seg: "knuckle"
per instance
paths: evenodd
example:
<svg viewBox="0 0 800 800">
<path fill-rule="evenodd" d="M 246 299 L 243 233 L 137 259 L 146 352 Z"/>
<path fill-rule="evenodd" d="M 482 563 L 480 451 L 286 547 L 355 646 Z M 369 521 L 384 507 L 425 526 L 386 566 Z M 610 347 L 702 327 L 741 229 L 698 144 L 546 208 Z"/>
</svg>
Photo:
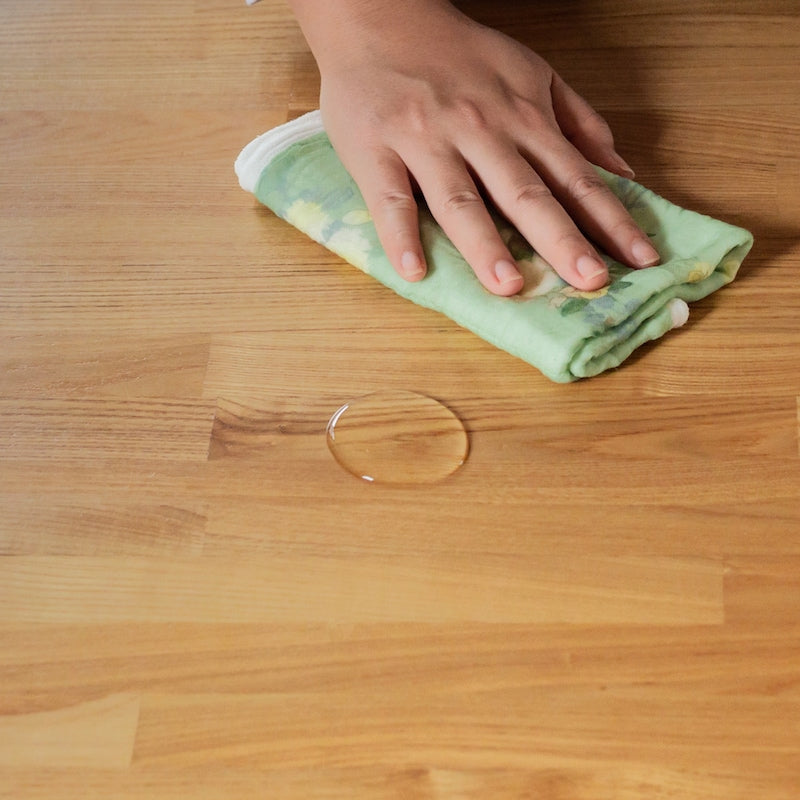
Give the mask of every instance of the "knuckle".
<svg viewBox="0 0 800 800">
<path fill-rule="evenodd" d="M 553 199 L 553 195 L 544 183 L 528 182 L 516 188 L 515 197 L 514 197 L 516 205 L 540 205 Z"/>
<path fill-rule="evenodd" d="M 568 195 L 578 201 L 582 201 L 599 194 L 606 194 L 608 191 L 607 186 L 600 176 L 595 173 L 581 173 L 570 180 L 568 187 Z"/>
<path fill-rule="evenodd" d="M 376 207 L 380 209 L 384 212 L 397 211 L 410 211 L 417 207 L 413 196 L 401 190 L 389 189 L 380 193 L 376 200 Z"/>
<path fill-rule="evenodd" d="M 402 115 L 394 120 L 394 125 L 403 128 L 412 136 L 422 139 L 427 139 L 432 135 L 433 129 L 433 120 L 427 103 L 419 99 L 409 99 L 406 103 L 402 111 Z"/>
<path fill-rule="evenodd" d="M 447 213 L 456 212 L 482 204 L 481 198 L 476 190 L 468 188 L 450 190 L 445 193 L 441 201 L 440 206 L 442 212 Z"/>
<path fill-rule="evenodd" d="M 489 124 L 486 116 L 478 104 L 471 100 L 465 99 L 460 99 L 454 106 L 454 112 L 456 117 L 460 124 L 469 129 L 475 131 L 483 131 L 488 130 Z"/>
<path fill-rule="evenodd" d="M 547 113 L 536 103 L 525 97 L 516 96 L 513 100 L 514 109 L 516 115 L 522 122 L 527 129 L 535 131 L 553 127 L 553 121 L 551 116 Z"/>
<path fill-rule="evenodd" d="M 412 109 L 407 116 L 406 121 L 410 134 L 423 139 L 429 138 L 432 134 L 431 122 L 427 114 L 421 109 L 417 107 Z"/>
</svg>

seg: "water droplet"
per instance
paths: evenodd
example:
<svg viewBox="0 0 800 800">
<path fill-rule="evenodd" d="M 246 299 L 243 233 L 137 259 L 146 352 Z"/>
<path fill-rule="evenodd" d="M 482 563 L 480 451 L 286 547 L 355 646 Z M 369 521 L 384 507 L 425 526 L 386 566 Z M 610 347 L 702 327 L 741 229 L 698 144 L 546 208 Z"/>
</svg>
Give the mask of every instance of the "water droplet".
<svg viewBox="0 0 800 800">
<path fill-rule="evenodd" d="M 356 399 L 340 407 L 329 421 L 327 427 L 327 443 L 336 461 L 349 472 L 365 480 L 383 484 L 408 485 L 436 482 L 448 476 L 464 463 L 469 447 L 467 434 L 460 420 L 446 407 L 432 398 L 409 391 L 388 390 L 376 392 Z"/>
</svg>

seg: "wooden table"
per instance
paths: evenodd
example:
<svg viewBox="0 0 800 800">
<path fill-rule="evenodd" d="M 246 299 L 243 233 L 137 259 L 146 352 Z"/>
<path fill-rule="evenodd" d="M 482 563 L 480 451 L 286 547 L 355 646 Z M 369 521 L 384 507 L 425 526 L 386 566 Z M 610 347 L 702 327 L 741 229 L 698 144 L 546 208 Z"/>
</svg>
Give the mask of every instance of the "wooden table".
<svg viewBox="0 0 800 800">
<path fill-rule="evenodd" d="M 795 0 L 462 3 L 467 11 L 537 49 L 607 117 L 639 180 L 675 202 L 752 229 L 757 243 L 734 284 L 693 307 L 690 323 L 604 376 L 562 387 L 434 313 L 408 304 L 272 216 L 238 187 L 231 165 L 240 148 L 256 134 L 317 105 L 318 75 L 301 34 L 282 2 L 267 0 L 250 9 L 236 0 L 32 1 L 0 4 L 0 237 L 2 364 L 0 379 L 0 796 L 11 798 L 518 798 L 614 800 L 645 798 L 797 799 L 800 785 L 800 487 L 798 437 L 800 382 L 800 24 Z M 438 399 L 464 422 L 472 448 L 465 465 L 444 482 L 408 487 L 371 485 L 341 470 L 326 447 L 325 424 L 340 404 L 375 390 L 408 390 Z"/>
</svg>

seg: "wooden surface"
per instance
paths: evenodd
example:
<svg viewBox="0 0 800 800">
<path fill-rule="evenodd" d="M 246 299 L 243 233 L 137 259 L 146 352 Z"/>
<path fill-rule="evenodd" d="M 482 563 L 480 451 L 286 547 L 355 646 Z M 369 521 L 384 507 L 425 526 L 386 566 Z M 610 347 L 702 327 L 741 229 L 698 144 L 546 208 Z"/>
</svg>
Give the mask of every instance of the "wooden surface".
<svg viewBox="0 0 800 800">
<path fill-rule="evenodd" d="M 0 325 L 2 332 L 0 398 L 0 796 L 10 798 L 540 798 L 544 800 L 631 800 L 641 798 L 797 800 L 800 783 L 800 488 L 798 434 L 800 383 L 800 29 L 796 0 L 610 0 L 462 3 L 468 11 L 536 48 L 607 117 L 640 180 L 674 201 L 753 229 L 757 243 L 735 284 L 693 307 L 690 323 L 608 375 L 562 387 L 440 317 L 403 301 L 259 208 L 236 184 L 232 160 L 253 135 L 315 106 L 319 80 L 298 28 L 278 0 L 248 8 L 237 0 L 32 1 L 0 3 Z M 467 463 L 445 482 L 411 488 L 368 485 L 339 468 L 325 445 L 325 422 L 347 400 L 384 388 L 437 397 L 465 423 L 471 444 Z"/>
</svg>

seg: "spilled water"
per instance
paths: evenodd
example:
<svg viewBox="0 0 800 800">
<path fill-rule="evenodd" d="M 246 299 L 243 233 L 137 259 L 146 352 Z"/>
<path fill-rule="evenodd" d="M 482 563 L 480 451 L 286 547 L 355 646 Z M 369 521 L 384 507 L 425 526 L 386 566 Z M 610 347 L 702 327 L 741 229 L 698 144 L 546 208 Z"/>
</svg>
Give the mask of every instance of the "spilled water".
<svg viewBox="0 0 800 800">
<path fill-rule="evenodd" d="M 354 399 L 337 410 L 327 424 L 327 443 L 336 461 L 345 469 L 363 480 L 382 484 L 413 485 L 437 482 L 451 474 L 465 462 L 469 448 L 468 436 L 462 423 L 448 408 L 432 398 L 408 391 L 389 390 L 377 392 Z"/>
</svg>

